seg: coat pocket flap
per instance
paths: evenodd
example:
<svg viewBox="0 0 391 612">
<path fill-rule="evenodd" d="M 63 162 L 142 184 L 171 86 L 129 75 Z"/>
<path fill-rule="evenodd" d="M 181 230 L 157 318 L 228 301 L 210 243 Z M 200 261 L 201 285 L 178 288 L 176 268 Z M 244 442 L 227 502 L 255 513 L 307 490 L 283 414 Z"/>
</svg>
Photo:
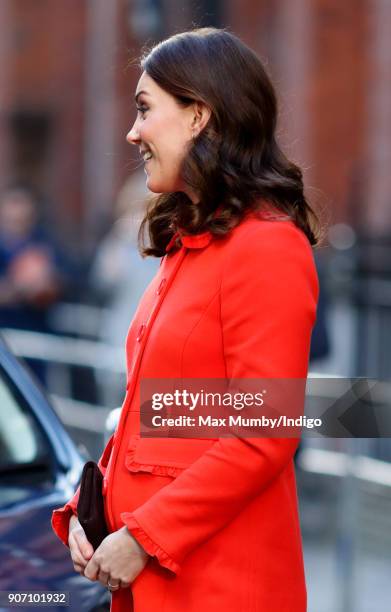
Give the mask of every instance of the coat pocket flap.
<svg viewBox="0 0 391 612">
<path fill-rule="evenodd" d="M 128 469 L 133 472 L 148 472 L 152 474 L 164 476 L 176 477 L 204 454 L 210 448 L 215 444 L 216 439 L 193 439 L 141 438 L 138 436 L 133 436 L 129 444 L 125 462 Z"/>
</svg>

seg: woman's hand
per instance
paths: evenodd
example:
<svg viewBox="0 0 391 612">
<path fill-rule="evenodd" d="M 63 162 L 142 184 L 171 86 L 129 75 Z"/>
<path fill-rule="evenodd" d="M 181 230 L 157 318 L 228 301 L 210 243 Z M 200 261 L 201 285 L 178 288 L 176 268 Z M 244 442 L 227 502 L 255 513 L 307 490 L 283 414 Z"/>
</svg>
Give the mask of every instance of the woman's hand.
<svg viewBox="0 0 391 612">
<path fill-rule="evenodd" d="M 92 581 L 99 580 L 105 587 L 112 586 L 111 590 L 128 587 L 143 570 L 148 561 L 149 556 L 130 533 L 125 526 L 117 531 L 106 537 L 97 549 L 84 570 L 84 575 Z"/>
<path fill-rule="evenodd" d="M 76 516 L 74 514 L 69 521 L 69 529 L 68 542 L 75 571 L 84 576 L 84 570 L 94 553 L 93 547 L 87 539 L 85 533 Z"/>
</svg>

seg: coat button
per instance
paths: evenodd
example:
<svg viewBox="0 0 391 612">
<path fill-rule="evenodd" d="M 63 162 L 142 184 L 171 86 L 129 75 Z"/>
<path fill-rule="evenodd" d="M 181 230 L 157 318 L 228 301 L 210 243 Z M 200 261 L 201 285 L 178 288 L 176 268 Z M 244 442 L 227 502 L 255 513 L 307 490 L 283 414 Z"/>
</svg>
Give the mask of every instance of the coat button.
<svg viewBox="0 0 391 612">
<path fill-rule="evenodd" d="M 144 335 L 146 327 L 144 324 L 142 324 L 139 329 L 138 333 L 137 338 L 136 337 L 137 342 L 141 342 L 142 339 Z"/>
<path fill-rule="evenodd" d="M 166 278 L 163 278 L 160 283 L 156 291 L 156 294 L 159 295 L 160 295 L 166 283 Z"/>
<path fill-rule="evenodd" d="M 108 482 L 107 484 L 107 480 L 104 476 L 102 484 L 102 495 L 105 496 L 106 496 L 107 492 Z"/>
</svg>

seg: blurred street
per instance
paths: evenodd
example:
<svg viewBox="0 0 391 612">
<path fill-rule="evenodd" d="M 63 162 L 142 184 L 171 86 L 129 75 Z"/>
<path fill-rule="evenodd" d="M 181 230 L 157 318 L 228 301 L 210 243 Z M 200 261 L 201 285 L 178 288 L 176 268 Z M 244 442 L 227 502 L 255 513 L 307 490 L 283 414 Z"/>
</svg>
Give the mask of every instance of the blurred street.
<svg viewBox="0 0 391 612">
<path fill-rule="evenodd" d="M 343 598 L 344 584 L 341 584 L 341 568 L 335 557 L 335 550 L 332 544 L 323 544 L 304 540 L 304 549 L 306 573 L 308 596 L 308 612 L 335 612 L 346 609 L 340 603 Z M 361 552 L 357 559 L 357 563 L 352 591 L 351 609 L 355 612 L 380 612 L 388 609 L 391 595 L 391 587 L 389 574 L 390 570 L 391 556 L 381 558 Z"/>
</svg>

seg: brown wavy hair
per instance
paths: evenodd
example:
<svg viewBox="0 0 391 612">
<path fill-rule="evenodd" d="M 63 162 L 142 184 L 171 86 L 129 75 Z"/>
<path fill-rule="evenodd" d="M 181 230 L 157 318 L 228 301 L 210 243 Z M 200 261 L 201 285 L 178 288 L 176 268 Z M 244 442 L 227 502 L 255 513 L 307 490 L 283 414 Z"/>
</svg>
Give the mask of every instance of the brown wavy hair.
<svg viewBox="0 0 391 612">
<path fill-rule="evenodd" d="M 208 231 L 216 237 L 222 237 L 239 223 L 248 210 L 260 210 L 267 204 L 292 219 L 308 238 L 312 246 L 316 245 L 320 237 L 320 224 L 317 216 L 305 198 L 301 169 L 287 158 L 276 141 L 277 100 L 273 85 L 259 57 L 237 37 L 225 29 L 200 28 L 171 36 L 143 54 L 140 63 L 142 69 L 163 89 L 174 97 L 181 106 L 185 107 L 197 101 L 206 104 L 211 110 L 211 118 L 190 146 L 181 166 L 181 177 L 200 198 L 196 204 L 183 192 L 163 193 L 151 198 L 139 232 L 139 247 L 143 255 L 161 256 L 165 254 L 165 247 L 176 231 L 191 235 Z M 147 233 L 149 238 L 149 246 L 145 240 Z"/>
</svg>

